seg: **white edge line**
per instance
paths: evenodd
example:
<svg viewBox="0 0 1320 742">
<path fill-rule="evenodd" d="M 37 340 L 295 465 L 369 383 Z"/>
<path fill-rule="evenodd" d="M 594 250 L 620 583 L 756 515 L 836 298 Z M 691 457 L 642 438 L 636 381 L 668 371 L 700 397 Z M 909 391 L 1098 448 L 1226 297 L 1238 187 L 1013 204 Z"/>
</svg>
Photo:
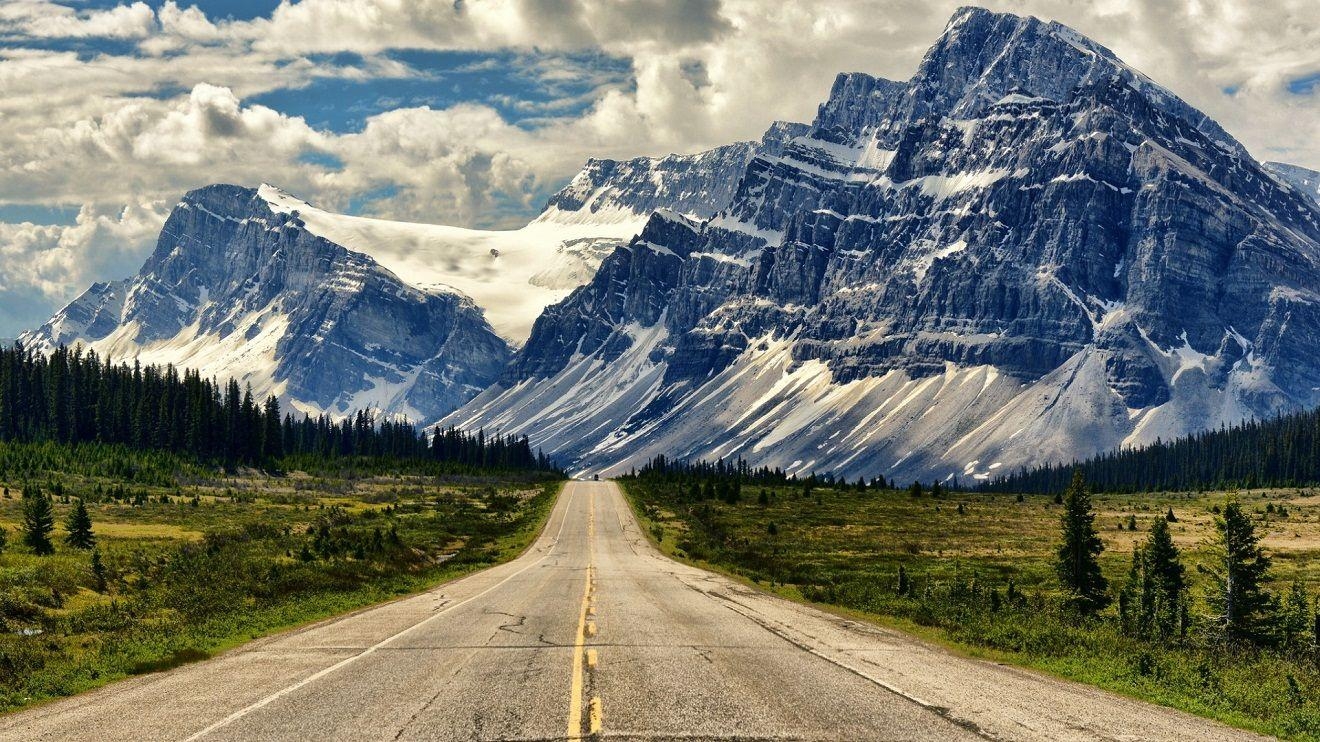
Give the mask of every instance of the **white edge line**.
<svg viewBox="0 0 1320 742">
<path fill-rule="evenodd" d="M 352 656 L 346 658 L 239 710 L 186 738 L 183 742 L 194 742 L 295 691 L 352 663 L 369 655 L 397 639 L 462 606 L 487 594 L 539 564 L 549 557 L 555 545 L 559 543 L 563 528 L 568 519 L 568 512 L 576 495 L 576 489 L 569 497 L 551 549 L 531 563 L 484 590 L 464 600 L 447 607 Z"/>
</svg>

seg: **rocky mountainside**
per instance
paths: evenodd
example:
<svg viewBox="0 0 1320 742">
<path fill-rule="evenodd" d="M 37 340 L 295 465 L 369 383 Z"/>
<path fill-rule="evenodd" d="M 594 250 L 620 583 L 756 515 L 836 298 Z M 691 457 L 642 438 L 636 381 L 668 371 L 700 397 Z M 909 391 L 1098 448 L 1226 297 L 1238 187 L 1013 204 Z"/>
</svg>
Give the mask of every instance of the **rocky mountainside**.
<svg viewBox="0 0 1320 742">
<path fill-rule="evenodd" d="M 326 212 L 266 184 L 257 189 L 215 184 L 186 194 L 169 216 L 153 254 L 135 277 L 93 286 L 38 329 L 23 335 L 22 342 L 42 350 L 79 343 L 115 360 L 187 366 L 219 378 L 234 377 L 251 384 L 257 394 L 275 393 L 297 410 L 342 414 L 362 408 L 423 422 L 442 417 L 495 381 L 543 308 L 590 280 L 602 259 L 641 229 L 649 212 L 661 204 L 703 215 L 733 198 L 729 178 L 749 160 L 756 145 L 744 142 L 701 154 L 617 161 L 595 160 L 524 229 L 487 231 L 354 217 Z"/>
<path fill-rule="evenodd" d="M 1319 203 L 1320 203 L 1320 172 L 1299 166 L 1280 162 L 1267 162 L 1263 164 L 1267 170 L 1285 182 Z"/>
<path fill-rule="evenodd" d="M 976 9 L 958 10 L 910 80 L 901 83 L 858 74 L 840 75 L 813 122 L 756 153 L 738 175 L 732 199 L 712 216 L 657 211 L 638 237 L 606 258 L 592 280 L 543 313 L 501 381 L 445 420 L 523 434 L 586 473 L 619 471 L 655 453 L 704 458 L 736 456 L 793 470 L 908 477 L 984 477 L 1004 468 L 1072 458 L 1320 402 L 1320 366 L 1312 352 L 1320 340 L 1320 206 L 1258 163 L 1216 123 L 1082 35 L 1059 24 Z"/>
</svg>

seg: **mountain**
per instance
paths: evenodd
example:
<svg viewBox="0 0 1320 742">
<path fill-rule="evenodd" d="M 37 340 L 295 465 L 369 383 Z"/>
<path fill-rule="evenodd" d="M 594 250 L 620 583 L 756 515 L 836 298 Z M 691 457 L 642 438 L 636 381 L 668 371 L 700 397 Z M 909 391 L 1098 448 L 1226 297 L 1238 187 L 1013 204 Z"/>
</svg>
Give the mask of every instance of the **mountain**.
<svg viewBox="0 0 1320 742">
<path fill-rule="evenodd" d="M 274 393 L 297 410 L 340 415 L 361 408 L 424 422 L 445 415 L 496 380 L 544 307 L 558 301 L 591 278 L 603 258 L 642 228 L 647 214 L 662 203 L 700 215 L 726 204 L 733 194 L 726 182 L 750 160 L 755 144 L 739 143 L 703 153 L 624 161 L 594 160 L 531 223 L 519 230 L 486 231 L 347 216 L 324 211 L 266 184 L 256 189 L 216 184 L 187 193 L 168 217 L 154 252 L 135 277 L 94 285 L 22 341 L 41 350 L 78 343 L 116 361 L 173 364 L 252 384 L 256 394 Z"/>
<path fill-rule="evenodd" d="M 167 218 L 156 248 L 135 278 L 95 285 L 23 342 L 47 350 L 56 345 L 82 343 L 111 359 L 186 366 L 219 378 L 234 377 L 251 385 L 258 394 L 276 393 L 300 410 L 344 412 L 372 405 L 416 419 L 458 406 L 497 375 L 511 353 L 470 299 L 450 290 L 412 288 L 368 256 L 352 252 L 311 232 L 296 212 L 274 210 L 268 198 L 272 190 L 213 185 L 187 193 Z"/>
<path fill-rule="evenodd" d="M 1320 172 L 1299 166 L 1280 162 L 1267 162 L 1263 164 L 1265 169 L 1320 204 Z"/>
<path fill-rule="evenodd" d="M 1070 459 L 1320 403 L 1320 207 L 1261 166 L 1219 125 L 1097 44 L 1061 24 L 970 8 L 957 11 L 910 81 L 898 82 L 855 73 L 840 75 L 814 120 L 753 157 L 739 175 L 729 204 L 711 216 L 656 211 L 636 239 L 607 256 L 592 280 L 544 312 L 499 382 L 444 421 L 523 434 L 581 472 L 619 472 L 657 453 L 694 458 L 743 456 L 753 464 L 854 475 L 984 478 L 1022 466 Z"/>
</svg>

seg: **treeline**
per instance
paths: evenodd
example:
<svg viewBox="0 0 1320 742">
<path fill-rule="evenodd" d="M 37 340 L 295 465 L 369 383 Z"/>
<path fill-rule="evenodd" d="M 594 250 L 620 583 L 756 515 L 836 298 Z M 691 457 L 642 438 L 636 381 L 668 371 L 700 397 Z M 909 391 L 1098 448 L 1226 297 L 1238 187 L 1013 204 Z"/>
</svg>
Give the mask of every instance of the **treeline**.
<svg viewBox="0 0 1320 742">
<path fill-rule="evenodd" d="M 469 433 L 452 428 L 420 431 L 407 421 L 375 420 L 363 410 L 344 419 L 283 414 L 274 395 L 259 401 L 232 379 L 224 383 L 170 366 L 113 364 L 89 350 L 61 347 L 47 356 L 16 345 L 0 349 L 0 442 L 108 443 L 137 449 L 174 452 L 221 465 L 275 466 L 285 456 L 342 457 L 375 457 L 445 461 L 481 468 L 556 470 L 553 462 L 522 437 Z"/>
<path fill-rule="evenodd" d="M 1202 490 L 1297 486 L 1320 482 L 1320 409 L 1256 421 L 1250 421 L 1193 434 L 1170 442 L 1159 441 L 1147 446 L 1119 450 L 1070 464 L 1048 465 L 1009 474 L 980 485 L 986 491 L 1040 493 L 1058 492 L 1067 487 L 1076 468 L 1097 491 L 1122 493 L 1176 490 Z"/>
<path fill-rule="evenodd" d="M 742 457 L 732 460 L 719 459 L 715 462 L 676 460 L 659 454 L 640 468 L 632 470 L 627 477 L 643 482 L 652 487 L 668 487 L 682 499 L 691 502 L 716 499 L 732 503 L 741 499 L 742 485 L 773 486 L 801 486 L 807 495 L 816 487 L 845 488 L 855 487 L 860 490 L 889 488 L 890 484 L 881 475 L 869 481 L 860 477 L 854 485 L 829 473 L 822 476 L 813 473 L 804 479 L 788 473 L 777 467 L 751 467 Z"/>
<path fill-rule="evenodd" d="M 832 473 L 821 475 L 814 473 L 802 478 L 785 472 L 779 467 L 753 467 L 741 457 L 732 460 L 718 459 L 714 462 L 702 460 L 692 461 L 671 458 L 658 454 L 639 469 L 633 469 L 628 476 L 653 481 L 736 479 L 744 483 L 763 485 L 807 484 L 811 486 L 877 488 L 887 488 L 892 485 L 881 475 L 868 480 L 861 478 L 851 485 L 845 479 L 837 477 Z"/>
</svg>

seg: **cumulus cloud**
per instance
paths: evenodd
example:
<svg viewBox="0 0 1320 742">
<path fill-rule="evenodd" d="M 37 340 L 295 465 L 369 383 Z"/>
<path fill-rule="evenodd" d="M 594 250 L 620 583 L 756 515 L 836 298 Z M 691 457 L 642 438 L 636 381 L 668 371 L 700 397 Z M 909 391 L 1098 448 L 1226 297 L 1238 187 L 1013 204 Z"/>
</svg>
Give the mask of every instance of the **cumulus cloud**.
<svg viewBox="0 0 1320 742">
<path fill-rule="evenodd" d="M 112 8 L 91 10 L 80 12 L 70 7 L 38 0 L 13 0 L 0 10 L 0 34 L 8 36 L 23 36 L 41 38 L 80 38 L 139 39 L 147 37 L 157 29 L 155 12 L 142 1 Z"/>
<path fill-rule="evenodd" d="M 43 259 L 0 273 L 0 311 L 20 293 L 29 302 L 66 300 L 92 280 L 130 274 L 143 251 L 147 218 L 123 217 L 143 204 L 170 203 L 183 191 L 209 182 L 273 183 L 332 208 L 353 205 L 378 216 L 460 224 L 510 226 L 534 211 L 540 199 L 591 156 L 624 157 L 699 149 L 756 136 L 774 119 L 809 120 L 839 71 L 859 71 L 906 80 L 961 0 L 823 0 L 809 5 L 748 0 L 424 0 L 305 0 L 281 3 L 267 18 L 224 20 L 172 1 L 154 11 L 140 2 L 107 9 L 77 9 L 45 0 L 10 0 L 0 10 L 0 204 L 84 204 L 76 226 L 1 225 L 0 248 Z M 1312 0 L 1099 0 L 985 0 L 992 9 L 1057 19 L 1089 35 L 1221 122 L 1257 156 L 1320 168 L 1320 93 L 1289 91 L 1289 83 L 1320 71 L 1320 27 Z M 401 61 L 395 50 L 477 53 L 469 72 L 485 66 L 524 65 L 526 76 L 552 99 L 512 101 L 504 90 L 442 108 L 410 105 L 370 116 L 352 131 L 326 131 L 252 97 L 327 80 L 421 79 L 425 73 Z M 591 55 L 624 62 L 626 73 L 592 71 Z M 509 121 L 496 109 L 535 112 L 536 118 Z M 10 334 L 14 320 L 0 314 L 0 335 Z M 95 46 L 100 38 L 133 48 Z"/>
<path fill-rule="evenodd" d="M 73 225 L 43 225 L 26 222 L 14 224 L 0 223 L 0 328 L 9 335 L 16 335 L 19 330 L 36 326 L 50 316 L 51 308 L 71 299 L 71 293 L 109 276 L 116 277 L 126 263 L 140 263 L 150 251 L 167 214 L 165 203 L 136 203 L 115 211 L 104 210 L 90 205 L 82 206 Z"/>
</svg>

